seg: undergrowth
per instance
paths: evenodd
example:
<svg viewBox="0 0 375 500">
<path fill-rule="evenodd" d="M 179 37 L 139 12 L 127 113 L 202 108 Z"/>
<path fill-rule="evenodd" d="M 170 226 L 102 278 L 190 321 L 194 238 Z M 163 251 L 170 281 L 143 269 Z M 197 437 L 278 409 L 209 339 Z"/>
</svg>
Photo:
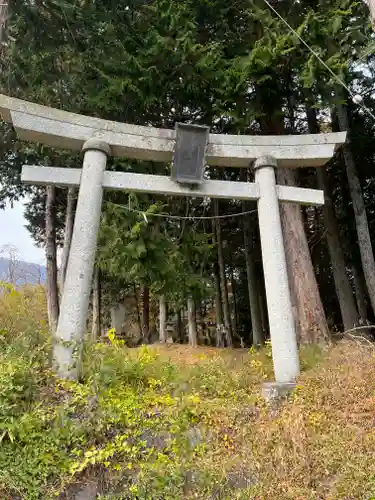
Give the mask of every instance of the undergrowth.
<svg viewBox="0 0 375 500">
<path fill-rule="evenodd" d="M 44 316 L 38 316 L 39 299 L 26 303 L 25 293 L 9 289 L 0 296 L 0 321 L 5 310 L 8 328 L 1 328 L 0 340 L 0 499 L 70 499 L 83 485 L 94 483 L 98 498 L 107 499 L 301 499 L 375 499 L 375 390 L 375 361 L 373 348 L 344 342 L 326 352 L 310 347 L 301 350 L 303 371 L 295 394 L 278 408 L 266 406 L 259 393 L 259 383 L 272 377 L 272 363 L 269 344 L 261 352 L 239 350 L 191 349 L 186 346 L 126 348 L 111 331 L 106 342 L 86 346 L 83 379 L 79 383 L 57 379 L 49 369 L 50 347 Z M 30 323 L 26 322 L 22 311 L 27 311 Z"/>
</svg>

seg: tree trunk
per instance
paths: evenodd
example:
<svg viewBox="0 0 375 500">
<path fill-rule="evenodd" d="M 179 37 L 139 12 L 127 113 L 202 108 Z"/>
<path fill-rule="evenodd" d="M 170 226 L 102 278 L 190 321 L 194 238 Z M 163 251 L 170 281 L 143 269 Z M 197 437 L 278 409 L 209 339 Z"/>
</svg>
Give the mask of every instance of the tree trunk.
<svg viewBox="0 0 375 500">
<path fill-rule="evenodd" d="M 296 318 L 297 334 L 301 343 L 313 343 L 321 341 L 327 341 L 329 337 L 329 331 L 313 267 L 305 231 L 301 210 L 299 205 L 288 203 L 280 205 L 287 262 L 289 281 L 296 310 Z M 279 184 L 295 185 L 294 171 L 281 168 L 277 170 Z"/>
<path fill-rule="evenodd" d="M 340 241 L 339 229 L 332 202 L 331 193 L 326 172 L 323 166 L 317 169 L 319 188 L 325 191 L 325 203 L 323 211 L 324 223 L 326 231 L 326 238 L 329 251 L 336 292 L 338 298 L 344 329 L 348 330 L 358 324 L 358 314 L 355 303 L 352 288 L 347 274 L 344 253 Z"/>
<path fill-rule="evenodd" d="M 257 282 L 255 264 L 251 232 L 250 220 L 247 218 L 250 216 L 246 216 L 244 220 L 244 225 L 243 229 L 247 278 L 248 292 L 252 329 L 252 342 L 255 347 L 258 347 L 262 345 L 264 341 L 263 336 L 260 303 L 260 290 L 257 289 Z M 247 207 L 243 203 L 243 211 Z"/>
<path fill-rule="evenodd" d="M 46 285 L 49 326 L 51 333 L 55 333 L 57 325 L 59 313 L 58 286 L 58 278 L 56 252 L 56 188 L 52 186 L 47 186 L 47 193 L 45 215 L 46 239 L 46 262 L 47 281 Z"/>
<path fill-rule="evenodd" d="M 115 328 L 116 335 L 121 336 L 124 332 L 124 324 L 127 312 L 126 311 L 125 305 L 122 303 L 116 302 L 118 303 L 113 304 L 110 309 L 111 323 L 111 328 Z"/>
<path fill-rule="evenodd" d="M 223 333 L 225 329 L 223 322 L 223 314 L 221 297 L 220 278 L 220 274 L 219 267 L 217 262 L 214 263 L 214 270 L 215 292 L 215 306 L 216 328 L 216 347 L 224 347 L 224 342 Z"/>
<path fill-rule="evenodd" d="M 224 330 L 223 317 L 223 312 L 221 296 L 220 275 L 220 271 L 218 261 L 215 257 L 213 269 L 215 288 L 215 308 L 216 330 L 216 347 L 224 347 L 224 341 L 223 334 Z M 216 227 L 215 220 L 212 220 L 213 245 L 216 246 Z"/>
<path fill-rule="evenodd" d="M 3 0 L 0 4 L 0 47 L 1 49 L 1 45 L 7 41 L 7 30 L 8 20 L 10 15 L 9 8 L 9 1 L 7 0 Z"/>
<path fill-rule="evenodd" d="M 63 249 L 61 258 L 60 275 L 60 295 L 62 295 L 66 274 L 68 262 L 71 243 L 73 231 L 74 222 L 77 191 L 76 187 L 69 187 L 67 195 L 67 203 L 65 224 L 64 239 Z"/>
<path fill-rule="evenodd" d="M 221 293 L 223 306 L 224 324 L 224 331 L 226 342 L 227 347 L 232 347 L 232 334 L 231 329 L 230 314 L 228 292 L 227 282 L 225 270 L 221 232 L 220 219 L 216 218 L 215 220 L 216 232 L 217 245 L 218 253 L 218 259 L 220 275 L 221 289 Z M 219 216 L 219 209 L 218 202 L 215 198 L 214 202 L 215 216 Z"/>
<path fill-rule="evenodd" d="M 347 109 L 343 104 L 337 104 L 337 115 L 340 131 L 348 131 L 348 138 L 346 143 L 343 147 L 343 153 L 348 181 L 355 217 L 357 233 L 362 265 L 366 283 L 373 312 L 375 313 L 375 264 L 373 252 L 367 218 L 363 196 L 357 171 L 353 154 L 350 145 L 350 133 Z"/>
<path fill-rule="evenodd" d="M 184 334 L 183 327 L 182 314 L 181 309 L 178 309 L 176 314 L 177 318 L 177 322 L 176 327 L 177 331 L 177 335 L 180 343 L 183 344 L 184 342 Z"/>
<path fill-rule="evenodd" d="M 352 285 L 354 292 L 358 312 L 361 324 L 368 324 L 369 303 L 370 304 L 365 280 L 360 262 L 360 254 L 358 262 L 358 251 L 359 247 L 357 244 L 358 242 L 354 241 L 350 238 L 346 237 L 342 241 L 344 253 L 348 262 L 348 265 L 352 279 Z M 344 218 L 349 216 L 348 206 L 344 206 L 342 214 Z"/>
<path fill-rule="evenodd" d="M 266 296 L 265 289 L 263 283 L 261 284 L 260 280 L 257 281 L 259 288 L 259 303 L 261 320 L 262 330 L 263 336 L 262 334 L 262 339 L 266 338 L 269 332 L 268 314 L 266 300 Z M 263 280 L 263 276 L 262 274 L 262 278 Z"/>
<path fill-rule="evenodd" d="M 149 320 L 150 304 L 149 288 L 148 285 L 143 287 L 142 296 L 142 334 L 143 340 L 145 343 L 149 343 L 150 341 Z"/>
<path fill-rule="evenodd" d="M 265 339 L 269 333 L 268 312 L 267 308 L 266 295 L 264 276 L 262 266 L 262 254 L 261 250 L 260 241 L 254 241 L 253 254 L 254 258 L 253 265 L 255 272 L 255 281 L 254 290 L 257 290 L 258 294 L 259 305 L 260 311 L 262 331 L 262 339 Z"/>
<path fill-rule="evenodd" d="M 348 330 L 354 327 L 358 322 L 358 313 L 356 307 L 352 290 L 347 273 L 344 252 L 341 244 L 338 223 L 334 211 L 332 200 L 332 196 L 327 173 L 324 167 L 317 167 L 318 187 L 325 192 L 325 203 L 323 209 L 324 224 L 326 232 L 326 238 L 329 251 L 336 292 L 338 298 L 344 329 Z M 313 108 L 307 108 L 307 115 L 310 133 L 319 133 L 319 128 L 316 115 L 316 110 Z"/>
<path fill-rule="evenodd" d="M 196 323 L 195 304 L 193 299 L 189 298 L 187 302 L 188 318 L 188 327 L 189 345 L 196 347 L 197 345 L 197 328 Z"/>
<path fill-rule="evenodd" d="M 367 322 L 368 311 L 367 304 L 368 306 L 367 298 L 366 287 L 362 273 L 358 269 L 354 263 L 351 265 L 351 269 L 353 278 L 353 283 L 357 305 L 358 310 L 361 321 L 362 324 Z"/>
<path fill-rule="evenodd" d="M 139 336 L 142 337 L 142 323 L 140 310 L 139 303 L 139 297 L 137 291 L 137 289 L 135 285 L 133 285 L 133 290 L 136 307 L 137 318 L 137 322 L 139 330 Z"/>
<path fill-rule="evenodd" d="M 91 338 L 92 342 L 96 342 L 100 335 L 101 328 L 100 305 L 100 272 L 98 267 L 95 268 L 93 283 L 92 302 L 92 325 Z"/>
<path fill-rule="evenodd" d="M 368 0 L 367 2 L 363 2 L 367 5 L 369 9 L 369 14 L 370 20 L 372 27 L 372 29 L 375 33 L 375 0 Z"/>
<path fill-rule="evenodd" d="M 236 284 L 234 276 L 233 266 L 231 264 L 230 269 L 230 276 L 232 295 L 233 314 L 232 327 L 233 336 L 239 338 L 238 335 L 238 311 L 236 299 Z"/>
<path fill-rule="evenodd" d="M 167 306 L 166 302 L 165 295 L 161 295 L 159 299 L 159 325 L 160 323 L 159 330 L 159 340 L 161 343 L 165 343 L 167 339 L 166 324 L 167 326 Z"/>
</svg>

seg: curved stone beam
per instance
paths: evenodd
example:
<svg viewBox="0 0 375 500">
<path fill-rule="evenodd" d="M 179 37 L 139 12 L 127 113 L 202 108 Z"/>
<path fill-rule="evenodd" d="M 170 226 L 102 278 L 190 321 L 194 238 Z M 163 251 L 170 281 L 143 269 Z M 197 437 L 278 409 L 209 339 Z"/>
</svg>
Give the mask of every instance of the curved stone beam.
<svg viewBox="0 0 375 500">
<path fill-rule="evenodd" d="M 96 138 L 108 143 L 114 156 L 161 162 L 171 162 L 175 144 L 175 131 L 110 121 L 72 113 L 36 104 L 2 95 L 0 95 L 0 113 L 5 121 L 12 124 L 20 138 L 27 141 L 39 142 L 54 147 L 73 150 L 80 150 L 87 139 Z M 258 158 L 267 155 L 274 157 L 280 167 L 315 167 L 325 164 L 333 155 L 336 148 L 345 142 L 346 132 L 337 133 L 275 136 L 261 136 L 210 134 L 206 157 L 208 165 L 219 166 L 246 167 Z"/>
</svg>

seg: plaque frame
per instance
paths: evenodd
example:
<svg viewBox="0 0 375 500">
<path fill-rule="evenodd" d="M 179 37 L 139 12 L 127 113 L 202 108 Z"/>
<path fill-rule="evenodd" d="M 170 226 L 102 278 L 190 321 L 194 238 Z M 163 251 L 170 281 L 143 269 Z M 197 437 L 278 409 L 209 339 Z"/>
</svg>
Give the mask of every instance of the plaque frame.
<svg viewBox="0 0 375 500">
<path fill-rule="evenodd" d="M 187 124 L 178 122 L 175 124 L 176 138 L 171 171 L 171 179 L 176 182 L 183 184 L 197 185 L 202 184 L 206 164 L 205 160 L 210 128 L 203 125 Z"/>
</svg>

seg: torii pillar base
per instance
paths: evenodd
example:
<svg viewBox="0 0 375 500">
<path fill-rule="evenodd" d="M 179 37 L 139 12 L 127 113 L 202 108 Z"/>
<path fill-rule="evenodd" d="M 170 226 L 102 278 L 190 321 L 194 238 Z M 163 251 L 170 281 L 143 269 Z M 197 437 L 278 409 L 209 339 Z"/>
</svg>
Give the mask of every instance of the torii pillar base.
<svg viewBox="0 0 375 500">
<path fill-rule="evenodd" d="M 289 396 L 293 392 L 296 387 L 296 383 L 292 382 L 286 382 L 282 383 L 276 382 L 269 382 L 262 385 L 261 393 L 265 401 L 270 404 L 276 404 Z"/>
</svg>

